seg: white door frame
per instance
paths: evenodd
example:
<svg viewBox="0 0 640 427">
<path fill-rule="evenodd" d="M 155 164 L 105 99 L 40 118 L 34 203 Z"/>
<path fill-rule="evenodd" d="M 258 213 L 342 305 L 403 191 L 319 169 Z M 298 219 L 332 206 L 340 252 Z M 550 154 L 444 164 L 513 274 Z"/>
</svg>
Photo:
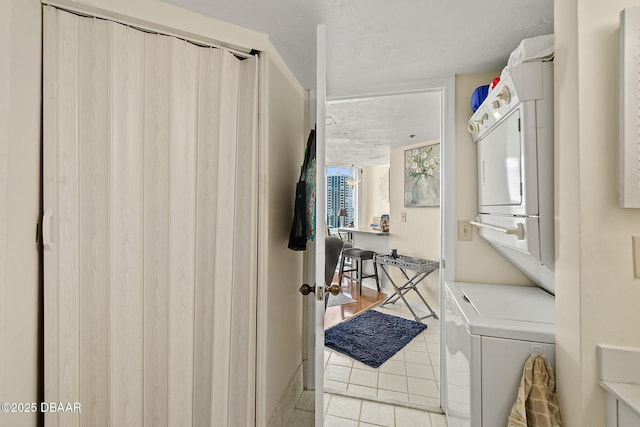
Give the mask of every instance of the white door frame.
<svg viewBox="0 0 640 427">
<path fill-rule="evenodd" d="M 441 314 L 444 306 L 444 282 L 453 281 L 455 277 L 456 210 L 455 205 L 455 179 L 456 175 L 455 160 L 455 76 L 445 79 L 430 80 L 417 85 L 409 87 L 405 86 L 390 87 L 385 90 L 373 91 L 354 92 L 338 95 L 327 95 L 327 102 L 341 100 L 345 100 L 424 92 L 439 92 L 441 96 L 441 175 L 440 198 L 441 202 L 440 211 L 441 246 L 440 295 Z M 441 389 L 440 398 L 441 407 L 445 410 L 446 395 L 445 360 L 441 357 L 440 369 L 441 373 Z M 314 324 L 310 316 L 307 326 L 308 339 L 311 343 L 315 338 Z M 307 369 L 311 376 L 314 371 L 314 365 L 313 360 L 309 359 Z M 440 337 L 444 336 L 444 319 L 440 323 Z M 444 340 L 440 339 L 441 350 L 440 354 L 444 355 L 445 345 Z M 315 96 L 311 102 L 315 105 Z M 318 179 L 317 185 L 321 184 Z"/>
</svg>

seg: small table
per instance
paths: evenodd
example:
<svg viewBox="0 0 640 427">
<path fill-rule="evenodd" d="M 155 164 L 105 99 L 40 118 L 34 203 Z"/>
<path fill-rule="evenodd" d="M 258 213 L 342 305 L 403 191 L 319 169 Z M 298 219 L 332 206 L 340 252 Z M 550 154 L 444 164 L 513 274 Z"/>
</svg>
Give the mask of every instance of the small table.
<svg viewBox="0 0 640 427">
<path fill-rule="evenodd" d="M 389 280 L 395 290 L 394 294 L 389 296 L 381 305 L 381 308 L 388 304 L 393 304 L 400 299 L 402 299 L 416 320 L 420 322 L 424 319 L 431 317 L 438 319 L 437 315 L 430 306 L 418 290 L 416 286 L 431 273 L 439 268 L 439 261 L 435 261 L 412 257 L 404 256 L 392 257 L 389 255 L 376 255 L 374 259 Z M 412 289 L 418 295 L 431 314 L 422 317 L 419 317 L 405 299 L 404 295 Z M 389 266 L 397 267 L 402 273 L 406 279 L 405 283 L 399 286 L 392 279 L 388 271 Z M 407 271 L 411 271 L 415 273 L 413 277 L 409 277 Z"/>
</svg>

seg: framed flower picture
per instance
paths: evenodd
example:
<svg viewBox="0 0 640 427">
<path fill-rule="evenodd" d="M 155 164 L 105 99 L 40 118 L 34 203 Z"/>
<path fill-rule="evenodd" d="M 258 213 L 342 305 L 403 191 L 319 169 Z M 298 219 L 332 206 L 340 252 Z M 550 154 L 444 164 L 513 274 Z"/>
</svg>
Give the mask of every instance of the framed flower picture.
<svg viewBox="0 0 640 427">
<path fill-rule="evenodd" d="M 404 207 L 438 207 L 440 203 L 440 143 L 436 144 L 405 150 L 404 157 Z"/>
</svg>

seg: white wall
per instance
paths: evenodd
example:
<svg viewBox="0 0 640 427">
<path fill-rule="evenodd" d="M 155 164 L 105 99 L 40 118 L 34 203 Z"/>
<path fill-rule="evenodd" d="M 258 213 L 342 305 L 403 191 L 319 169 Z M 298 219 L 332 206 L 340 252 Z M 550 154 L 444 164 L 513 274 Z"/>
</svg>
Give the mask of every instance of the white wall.
<svg viewBox="0 0 640 427">
<path fill-rule="evenodd" d="M 390 161 L 390 201 L 391 205 L 389 247 L 398 249 L 399 254 L 434 260 L 440 260 L 440 207 L 404 207 L 404 150 L 429 145 L 440 142 L 436 140 L 406 146 L 391 150 Z M 421 292 L 433 308 L 439 306 L 439 269 L 428 276 L 421 284 Z M 394 280 L 401 277 L 395 269 L 391 269 Z M 401 212 L 406 212 L 406 222 L 401 222 Z"/>
<path fill-rule="evenodd" d="M 389 183 L 389 166 L 368 166 L 362 168 L 363 172 L 359 188 L 362 192 L 362 220 L 360 221 L 364 227 L 368 228 L 374 215 L 378 217 L 382 214 L 390 214 Z"/>
<path fill-rule="evenodd" d="M 557 360 L 559 401 L 566 426 L 605 426 L 604 394 L 597 382 L 596 345 L 601 343 L 640 348 L 640 311 L 637 304 L 640 299 L 640 280 L 633 278 L 631 236 L 640 234 L 640 209 L 618 209 L 617 186 L 618 167 L 617 152 L 618 130 L 618 45 L 619 13 L 623 8 L 640 5 L 638 0 L 575 0 L 555 2 L 556 56 L 555 63 L 556 221 L 557 261 L 556 266 Z"/>
<path fill-rule="evenodd" d="M 40 207 L 40 61 L 41 43 L 40 24 L 41 8 L 38 0 L 10 0 L 0 2 L 0 97 L 0 343 L 0 402 L 38 402 L 38 337 L 39 303 L 38 254 L 35 237 Z M 7 414 L 0 412 L 0 425 L 31 426 L 36 424 L 36 414 Z"/>
<path fill-rule="evenodd" d="M 463 75 L 456 76 L 455 101 L 456 131 L 456 154 L 455 158 L 456 168 L 456 215 L 457 221 L 462 220 L 468 221 L 476 218 L 478 211 L 477 186 L 477 151 L 476 146 L 467 130 L 467 121 L 473 113 L 471 106 L 471 95 L 476 87 L 490 83 L 494 77 L 500 75 L 499 70 L 484 73 Z M 455 241 L 456 262 L 455 281 L 481 283 L 510 284 L 532 284 L 530 280 L 479 236 L 474 226 L 472 241 Z"/>
<path fill-rule="evenodd" d="M 266 279 L 259 284 L 260 317 L 258 326 L 262 350 L 259 354 L 258 403 L 258 424 L 265 425 L 301 362 L 302 308 L 297 290 L 302 273 L 300 254 L 288 250 L 286 246 L 293 209 L 294 192 L 306 134 L 304 123 L 305 105 L 305 92 L 268 40 L 264 35 L 194 13 L 154 0 L 81 0 L 76 2 L 99 13 L 104 8 L 108 15 L 115 14 L 128 17 L 138 25 L 149 23 L 168 32 L 175 30 L 232 45 L 262 50 L 261 109 L 261 134 L 265 161 L 261 170 L 262 219 L 261 224 L 261 271 Z M 0 79 L 3 95 L 0 100 L 0 150 L 9 141 L 7 158 L 0 156 L 0 196 L 2 192 L 4 173 L 8 173 L 8 198 L 0 197 L 0 219 L 7 215 L 7 241 L 0 228 L 0 258 L 7 253 L 9 269 L 3 271 L 0 262 L 0 341 L 12 344 L 0 346 L 0 401 L 37 401 L 37 329 L 38 303 L 37 284 L 38 264 L 34 244 L 39 200 L 40 84 L 40 2 L 35 0 L 11 0 L 0 2 L 0 53 L 3 58 Z M 11 420 L 11 425 L 35 425 L 35 418 L 23 415 Z"/>
</svg>

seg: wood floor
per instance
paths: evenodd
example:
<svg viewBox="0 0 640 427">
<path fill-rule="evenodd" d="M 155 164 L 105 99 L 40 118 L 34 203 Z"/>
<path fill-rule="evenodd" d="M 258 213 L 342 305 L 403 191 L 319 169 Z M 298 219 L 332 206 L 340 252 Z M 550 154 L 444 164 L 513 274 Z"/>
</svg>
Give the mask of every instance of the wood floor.
<svg viewBox="0 0 640 427">
<path fill-rule="evenodd" d="M 324 327 L 326 329 L 378 305 L 385 300 L 387 295 L 365 286 L 362 287 L 362 295 L 358 295 L 358 288 L 356 283 L 344 277 L 341 289 L 344 294 L 356 300 L 356 302 L 327 308 L 324 318 Z M 332 283 L 338 283 L 338 276 L 335 275 Z"/>
</svg>

